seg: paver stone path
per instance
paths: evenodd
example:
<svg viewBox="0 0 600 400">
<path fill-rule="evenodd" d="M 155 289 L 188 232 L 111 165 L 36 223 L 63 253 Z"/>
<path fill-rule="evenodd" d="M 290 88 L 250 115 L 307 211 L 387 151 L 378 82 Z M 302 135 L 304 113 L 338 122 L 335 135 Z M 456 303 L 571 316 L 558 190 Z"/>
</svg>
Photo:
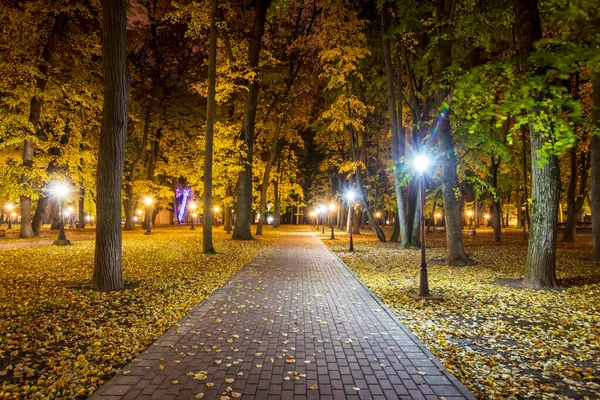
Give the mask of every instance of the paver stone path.
<svg viewBox="0 0 600 400">
<path fill-rule="evenodd" d="M 94 393 L 92 399 L 226 399 L 230 398 L 257 399 L 475 399 L 424 347 L 379 301 L 331 251 L 311 232 L 299 230 L 282 234 L 271 247 L 242 269 L 226 284 L 218 289 L 128 365 L 123 370 Z"/>
</svg>

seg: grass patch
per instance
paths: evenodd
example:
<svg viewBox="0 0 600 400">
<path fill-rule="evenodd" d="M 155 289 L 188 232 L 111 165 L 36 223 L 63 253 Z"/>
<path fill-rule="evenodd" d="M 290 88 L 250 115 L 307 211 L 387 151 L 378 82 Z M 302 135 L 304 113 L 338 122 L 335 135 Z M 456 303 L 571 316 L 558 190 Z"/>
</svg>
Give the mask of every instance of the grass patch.
<svg viewBox="0 0 600 400">
<path fill-rule="evenodd" d="M 520 232 L 513 229 L 504 233 L 503 243 L 493 243 L 490 230 L 483 229 L 475 239 L 465 239 L 467 250 L 476 263 L 472 266 L 452 267 L 441 265 L 440 260 L 445 258 L 445 238 L 443 232 L 428 235 L 427 252 L 430 291 L 445 298 L 443 302 L 415 301 L 407 294 L 418 292 L 420 260 L 420 251 L 402 249 L 396 244 L 380 244 L 370 231 L 354 237 L 356 253 L 347 253 L 348 239 L 344 233 L 336 233 L 340 240 L 331 241 L 323 234 L 324 242 L 396 313 L 401 321 L 446 365 L 448 369 L 480 399 L 560 398 L 587 399 L 600 398 L 600 265 L 591 261 L 591 236 L 580 235 L 577 243 L 559 243 L 557 269 L 561 290 L 541 291 L 514 288 L 498 284 L 496 280 L 504 278 L 519 278 L 523 276 L 527 245 Z"/>
<path fill-rule="evenodd" d="M 85 398 L 161 335 L 208 295 L 225 282 L 237 271 L 273 242 L 276 232 L 265 226 L 265 234 L 258 240 L 243 242 L 230 240 L 220 227 L 214 230 L 215 255 L 202 255 L 202 230 L 190 231 L 188 227 L 154 228 L 152 236 L 143 236 L 143 230 L 123 233 L 123 272 L 127 288 L 122 292 L 100 293 L 91 290 L 94 244 L 93 240 L 75 242 L 70 247 L 41 246 L 0 251 L 0 398 Z"/>
</svg>

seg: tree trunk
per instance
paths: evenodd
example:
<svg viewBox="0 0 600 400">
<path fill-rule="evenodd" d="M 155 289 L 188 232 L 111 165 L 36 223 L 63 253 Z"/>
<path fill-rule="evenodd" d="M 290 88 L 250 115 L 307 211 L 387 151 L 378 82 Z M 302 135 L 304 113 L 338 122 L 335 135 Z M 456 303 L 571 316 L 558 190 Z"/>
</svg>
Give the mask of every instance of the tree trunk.
<svg viewBox="0 0 600 400">
<path fill-rule="evenodd" d="M 567 210 L 567 216 L 562 239 L 563 242 L 575 242 L 577 218 L 577 203 L 576 194 L 578 175 L 577 145 L 569 150 L 570 168 L 570 177 L 566 192 Z"/>
<path fill-rule="evenodd" d="M 52 64 L 52 60 L 62 35 L 66 26 L 67 18 L 66 14 L 61 14 L 57 15 L 45 46 L 42 53 L 42 61 L 38 67 L 39 74 L 36 80 L 36 91 L 41 94 L 45 91 L 48 70 Z M 31 210 L 31 198 L 28 194 L 20 195 L 21 220 L 20 233 L 20 238 L 31 238 L 34 234 L 32 227 Z M 30 107 L 29 121 L 33 128 L 34 135 L 38 133 L 42 102 L 38 95 L 34 95 L 31 100 Z M 33 166 L 33 160 L 34 142 L 30 139 L 24 140 L 23 155 L 23 165 L 27 171 L 31 170 Z M 21 178 L 21 181 L 24 186 L 29 186 L 30 179 L 26 172 Z"/>
<path fill-rule="evenodd" d="M 394 83 L 394 77 L 391 53 L 390 39 L 387 37 L 389 24 L 388 19 L 388 10 L 389 4 L 385 1 L 381 14 L 382 36 L 383 47 L 385 66 L 387 87 L 388 110 L 390 117 L 391 130 L 392 164 L 394 180 L 394 187 L 396 196 L 397 216 L 401 246 L 406 248 L 410 246 L 404 199 L 402 187 L 403 159 L 405 151 L 405 133 L 401 118 L 402 118 L 402 97 L 398 103 L 399 110 L 397 111 Z M 397 236 L 391 240 L 397 242 Z M 400 75 L 399 80 L 400 86 L 402 81 Z M 401 89 L 397 92 L 402 94 Z"/>
<path fill-rule="evenodd" d="M 102 0 L 103 19 L 102 34 L 102 50 L 104 85 L 104 106 L 98 156 L 97 185 L 97 220 L 94 267 L 92 284 L 95 289 L 101 291 L 121 290 L 124 286 L 122 275 L 121 193 L 125 143 L 127 131 L 129 91 L 129 84 L 127 66 L 126 32 L 127 20 L 127 2 L 123 0 Z"/>
<path fill-rule="evenodd" d="M 277 125 L 272 142 L 269 157 L 263 176 L 261 188 L 259 210 L 259 220 L 256 231 L 256 235 L 262 235 L 263 227 L 265 219 L 265 213 L 267 192 L 270 181 L 270 175 L 272 167 L 278 155 L 278 144 L 279 136 L 283 120 L 283 116 L 280 116 Z"/>
<path fill-rule="evenodd" d="M 37 205 L 36 210 L 32 222 L 33 237 L 39 237 L 41 232 L 41 228 L 43 224 L 44 217 L 46 214 L 48 209 L 48 205 L 50 201 L 50 198 L 46 196 L 40 196 Z"/>
<path fill-rule="evenodd" d="M 279 187 L 280 183 L 279 178 L 274 181 L 274 188 L 275 198 L 274 211 L 273 228 L 278 228 L 280 227 L 281 219 L 281 209 L 280 200 Z"/>
<path fill-rule="evenodd" d="M 560 170 L 557 157 L 551 154 L 545 162 L 538 153 L 543 148 L 547 141 L 546 137 L 537 131 L 531 122 L 529 126 L 530 131 L 532 174 L 532 188 L 531 192 L 532 208 L 530 235 L 525 271 L 524 286 L 531 288 L 549 288 L 557 286 L 555 267 L 555 259 Z M 528 70 L 528 58 L 534 48 L 534 43 L 543 37 L 538 8 L 537 0 L 515 0 L 516 29 L 519 41 L 520 53 L 525 70 Z"/>
<path fill-rule="evenodd" d="M 591 153 L 591 203 L 592 225 L 592 240 L 593 244 L 592 255 L 593 260 L 600 261 L 600 136 L 594 134 L 591 139 L 590 149 Z M 597 129 L 600 129 L 600 72 L 594 74 L 593 81 L 593 118 Z"/>
<path fill-rule="evenodd" d="M 78 215 L 77 228 L 82 229 L 86 228 L 85 227 L 85 213 L 84 209 L 85 199 L 85 189 L 81 188 L 79 192 L 78 201 Z"/>
<path fill-rule="evenodd" d="M 210 29 L 209 52 L 208 77 L 207 119 L 206 126 L 204 164 L 204 174 L 203 213 L 204 217 L 203 222 L 203 252 L 206 254 L 212 254 L 216 253 L 213 243 L 212 236 L 212 189 L 213 145 L 215 114 L 216 100 L 216 61 L 217 39 L 217 30 L 216 21 L 218 6 L 218 0 L 211 0 L 211 14 Z"/>
<path fill-rule="evenodd" d="M 233 240 L 249 240 L 253 239 L 250 229 L 251 225 L 252 203 L 252 173 L 253 151 L 254 136 L 256 116 L 258 102 L 259 84 L 255 76 L 248 85 L 248 91 L 246 95 L 242 137 L 246 147 L 245 154 L 242 158 L 242 170 L 239 174 L 238 189 L 237 213 L 233 235 Z M 255 11 L 255 15 L 249 47 L 248 56 L 248 67 L 256 72 L 258 68 L 261 43 L 266 17 L 266 13 L 271 0 L 256 0 Z"/>
<path fill-rule="evenodd" d="M 496 157 L 492 154 L 491 161 L 490 171 L 491 181 L 491 185 L 494 190 L 491 201 L 491 224 L 493 228 L 494 238 L 494 242 L 501 242 L 501 230 L 502 226 L 501 217 L 501 206 L 500 199 L 498 191 L 498 172 L 500 164 L 500 158 L 496 162 Z"/>
</svg>

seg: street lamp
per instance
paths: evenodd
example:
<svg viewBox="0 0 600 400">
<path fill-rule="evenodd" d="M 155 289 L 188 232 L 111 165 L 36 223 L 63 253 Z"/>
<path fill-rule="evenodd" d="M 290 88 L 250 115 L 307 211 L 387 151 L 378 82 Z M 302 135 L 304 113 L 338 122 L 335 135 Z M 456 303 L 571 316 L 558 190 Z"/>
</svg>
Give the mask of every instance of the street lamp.
<svg viewBox="0 0 600 400">
<path fill-rule="evenodd" d="M 440 297 L 430 295 L 429 289 L 427 269 L 425 249 L 425 217 L 424 213 L 425 203 L 425 178 L 424 173 L 427 169 L 430 163 L 429 158 L 423 154 L 416 156 L 413 160 L 414 169 L 419 173 L 420 183 L 420 217 L 421 239 L 421 261 L 420 278 L 419 293 L 411 295 L 411 297 L 418 299 L 440 300 L 442 298 Z"/>
<path fill-rule="evenodd" d="M 146 206 L 146 231 L 143 235 L 150 235 L 152 234 L 151 229 L 151 207 L 153 203 L 153 199 L 149 196 L 144 199 L 144 202 Z"/>
<path fill-rule="evenodd" d="M 349 219 L 350 235 L 349 250 L 350 252 L 354 252 L 353 239 L 353 233 L 352 235 L 353 226 L 352 228 L 353 222 L 353 212 L 352 208 L 353 206 L 353 202 L 355 198 L 355 194 L 352 190 L 348 190 L 350 191 L 346 192 L 345 196 L 348 201 L 350 209 L 349 215 L 350 221 Z"/>
<path fill-rule="evenodd" d="M 467 211 L 467 215 L 469 218 L 469 227 L 473 226 L 472 225 L 473 219 L 472 220 L 473 215 L 473 211 L 472 210 L 468 210 L 470 211 Z"/>
<path fill-rule="evenodd" d="M 64 227 L 64 214 L 63 210 L 64 206 L 64 198 L 67 197 L 70 191 L 69 187 L 63 183 L 55 183 L 50 191 L 52 195 L 56 197 L 59 201 L 60 211 L 59 209 L 60 216 L 59 231 L 59 235 L 57 240 L 55 240 L 54 245 L 61 246 L 66 246 L 72 243 L 68 240 L 66 238 Z"/>
<path fill-rule="evenodd" d="M 335 240 L 334 231 L 334 219 L 335 218 L 331 217 L 331 235 L 330 239 L 333 240 Z M 331 215 L 333 215 L 333 213 L 336 209 L 336 205 L 332 203 L 328 206 L 330 213 L 331 211 Z"/>
<path fill-rule="evenodd" d="M 489 226 L 489 222 L 491 217 L 490 214 L 485 214 L 484 219 L 485 217 L 486 222 L 486 226 Z"/>
<path fill-rule="evenodd" d="M 190 230 L 195 230 L 194 224 L 195 216 L 195 210 L 197 207 L 198 206 L 194 203 L 190 203 L 189 206 L 189 208 L 192 212 L 192 217 L 191 226 Z"/>
<path fill-rule="evenodd" d="M 215 206 L 213 209 L 213 210 L 215 214 L 215 227 L 218 227 L 218 223 L 219 219 L 218 215 L 220 211 L 220 207 L 219 206 Z"/>
<path fill-rule="evenodd" d="M 14 205 L 9 203 L 5 207 L 8 212 L 9 215 L 8 220 L 8 228 L 7 228 L 10 232 L 12 229 L 12 212 L 14 209 Z"/>
<path fill-rule="evenodd" d="M 311 213 L 309 214 L 313 221 L 313 227 L 315 227 L 316 223 L 316 214 L 313 210 L 313 212 L 309 212 Z"/>
<path fill-rule="evenodd" d="M 381 221 L 381 214 L 380 212 L 376 212 L 375 215 L 376 220 L 376 224 Z"/>
<path fill-rule="evenodd" d="M 319 213 L 323 216 L 322 225 L 322 234 L 324 234 L 325 221 L 326 213 L 327 209 L 325 205 L 321 205 L 319 208 Z"/>
</svg>

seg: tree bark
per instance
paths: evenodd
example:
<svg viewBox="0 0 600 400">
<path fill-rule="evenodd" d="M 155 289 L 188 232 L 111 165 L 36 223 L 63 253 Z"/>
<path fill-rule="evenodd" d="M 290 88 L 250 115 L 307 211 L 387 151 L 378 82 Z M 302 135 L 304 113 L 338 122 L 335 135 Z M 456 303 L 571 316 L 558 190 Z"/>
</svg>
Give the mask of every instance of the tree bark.
<svg viewBox="0 0 600 400">
<path fill-rule="evenodd" d="M 569 150 L 570 168 L 570 177 L 566 192 L 567 210 L 567 215 L 562 240 L 564 242 L 575 242 L 577 218 L 577 203 L 576 194 L 578 174 L 577 146 L 575 146 Z"/>
<path fill-rule="evenodd" d="M 203 221 L 203 252 L 206 254 L 212 254 L 216 253 L 213 243 L 212 236 L 212 183 L 213 145 L 216 99 L 216 61 L 217 39 L 217 30 L 216 21 L 218 6 L 218 0 L 211 0 L 211 13 L 210 32 L 209 49 L 208 82 L 207 117 L 206 125 L 204 167 L 204 175 L 203 212 L 204 216 Z"/>
<path fill-rule="evenodd" d="M 82 188 L 79 190 L 78 203 L 78 215 L 77 228 L 80 229 L 84 229 L 85 227 L 85 213 L 84 209 L 85 201 L 85 190 L 86 189 Z"/>
<path fill-rule="evenodd" d="M 501 160 L 498 158 L 496 162 L 496 157 L 492 154 L 491 159 L 490 173 L 491 181 L 491 185 L 494 190 L 491 201 L 491 224 L 493 228 L 494 238 L 494 242 L 501 242 L 501 230 L 502 226 L 501 217 L 501 204 L 498 189 L 498 172 Z"/>
<path fill-rule="evenodd" d="M 557 282 L 555 268 L 555 260 L 560 171 L 557 157 L 551 154 L 545 162 L 538 153 L 546 143 L 547 139 L 535 129 L 534 124 L 530 123 L 529 127 L 530 131 L 532 171 L 532 187 L 531 191 L 532 207 L 530 234 L 526 264 L 524 284 L 526 287 L 539 289 L 557 287 Z M 542 31 L 537 0 L 515 0 L 516 29 L 519 41 L 520 53 L 525 70 L 529 70 L 528 59 L 534 48 L 534 43 L 542 37 Z"/>
<path fill-rule="evenodd" d="M 37 94 L 32 97 L 30 104 L 30 108 L 29 121 L 33 127 L 34 134 L 38 132 L 41 112 L 42 101 L 41 96 L 45 90 L 47 83 L 47 75 L 60 40 L 66 26 L 67 19 L 67 15 L 62 13 L 57 15 L 45 46 L 42 53 L 42 61 L 38 67 L 39 74 L 36 80 L 36 90 Z M 20 238 L 31 238 L 34 234 L 32 227 L 31 210 L 31 198 L 28 194 L 20 195 L 21 222 L 20 233 Z M 34 141 L 31 139 L 24 140 L 23 155 L 23 165 L 26 170 L 31 170 L 33 166 Z M 26 188 L 30 181 L 29 177 L 26 172 L 21 178 L 21 182 Z"/>
<path fill-rule="evenodd" d="M 237 212 L 233 235 L 233 240 L 249 240 L 253 239 L 250 229 L 251 228 L 252 202 L 252 173 L 253 149 L 256 115 L 258 102 L 259 84 L 256 77 L 248 84 L 248 91 L 246 95 L 242 137 L 246 147 L 242 162 L 243 170 L 239 173 L 238 190 Z M 249 47 L 248 56 L 248 67 L 256 71 L 258 67 L 261 44 L 266 18 L 266 13 L 271 0 L 256 0 L 255 11 L 255 15 Z"/>
<path fill-rule="evenodd" d="M 94 269 L 92 282 L 94 289 L 101 291 L 123 290 L 122 265 L 121 198 L 122 177 L 124 161 L 124 152 L 128 119 L 129 83 L 127 67 L 126 40 L 127 14 L 127 2 L 123 0 L 102 0 L 103 21 L 102 34 L 102 49 L 104 84 L 104 105 L 98 157 L 97 184 L 97 220 Z"/>
<path fill-rule="evenodd" d="M 592 225 L 592 243 L 593 241 L 592 256 L 593 260 L 600 261 L 600 136 L 594 134 L 591 139 L 590 149 L 591 153 L 591 203 Z M 600 130 L 600 72 L 596 72 L 593 77 L 593 117 L 596 128 Z"/>
</svg>

